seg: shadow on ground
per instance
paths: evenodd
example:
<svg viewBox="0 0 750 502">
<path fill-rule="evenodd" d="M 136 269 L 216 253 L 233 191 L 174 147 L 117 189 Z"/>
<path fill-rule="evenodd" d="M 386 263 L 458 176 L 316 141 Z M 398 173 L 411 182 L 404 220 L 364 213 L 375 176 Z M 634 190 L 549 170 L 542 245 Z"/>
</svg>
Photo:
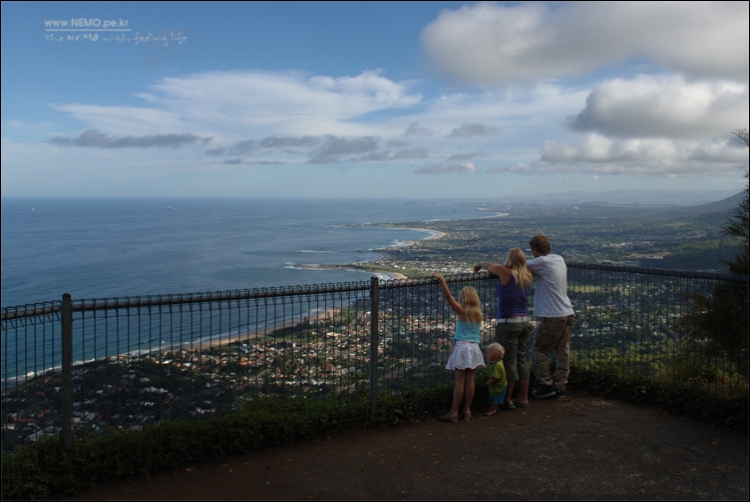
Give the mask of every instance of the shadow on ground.
<svg viewBox="0 0 750 502">
<path fill-rule="evenodd" d="M 607 400 L 573 392 L 563 400 L 534 400 L 529 408 L 504 411 L 490 418 L 476 411 L 473 421 L 454 424 L 431 420 L 386 429 L 368 428 L 332 435 L 321 440 L 273 448 L 138 479 L 96 487 L 69 500 L 472 500 L 749 500 L 748 438 L 698 422 L 672 417 L 658 410 L 620 401 Z"/>
</svg>

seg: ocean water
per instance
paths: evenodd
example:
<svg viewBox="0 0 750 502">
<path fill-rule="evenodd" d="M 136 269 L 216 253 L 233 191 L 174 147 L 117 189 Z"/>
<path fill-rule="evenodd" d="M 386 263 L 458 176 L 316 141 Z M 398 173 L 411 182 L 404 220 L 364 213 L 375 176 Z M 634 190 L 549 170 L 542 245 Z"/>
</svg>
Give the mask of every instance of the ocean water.
<svg viewBox="0 0 750 502">
<path fill-rule="evenodd" d="M 345 270 L 314 270 L 304 266 L 374 261 L 380 257 L 376 250 L 430 237 L 431 233 L 419 230 L 350 226 L 365 223 L 399 223 L 487 216 L 479 204 L 469 201 L 450 202 L 407 200 L 188 199 L 24 198 L 7 197 L 1 200 L 1 241 L 2 307 L 8 307 L 61 299 L 63 293 L 70 293 L 73 299 L 82 299 L 204 292 L 345 282 L 368 281 L 372 274 Z"/>
</svg>

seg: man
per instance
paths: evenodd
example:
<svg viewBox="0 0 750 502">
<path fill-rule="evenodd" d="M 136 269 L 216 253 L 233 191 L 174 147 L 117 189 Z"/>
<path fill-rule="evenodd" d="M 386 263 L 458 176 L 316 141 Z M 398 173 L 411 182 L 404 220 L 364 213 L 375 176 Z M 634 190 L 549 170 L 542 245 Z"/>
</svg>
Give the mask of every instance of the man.
<svg viewBox="0 0 750 502">
<path fill-rule="evenodd" d="M 543 235 L 536 235 L 529 242 L 534 258 L 527 262 L 527 266 L 537 280 L 537 284 L 534 303 L 534 315 L 539 319 L 532 349 L 532 360 L 537 387 L 532 393 L 535 398 L 565 397 L 565 390 L 570 370 L 569 361 L 570 344 L 574 317 L 574 313 L 571 302 L 567 295 L 567 267 L 562 256 L 553 253 L 549 239 Z M 550 376 L 549 355 L 552 351 L 556 351 L 556 367 L 554 375 Z"/>
</svg>

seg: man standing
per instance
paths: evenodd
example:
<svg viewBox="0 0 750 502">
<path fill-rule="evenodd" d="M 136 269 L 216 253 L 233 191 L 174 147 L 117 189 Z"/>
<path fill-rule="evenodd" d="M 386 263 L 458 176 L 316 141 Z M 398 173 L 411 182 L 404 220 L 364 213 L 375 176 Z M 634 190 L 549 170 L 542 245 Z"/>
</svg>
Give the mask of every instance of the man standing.
<svg viewBox="0 0 750 502">
<path fill-rule="evenodd" d="M 567 267 L 562 256 L 553 253 L 549 239 L 543 235 L 536 235 L 529 242 L 534 258 L 527 262 L 527 266 L 537 280 L 537 284 L 534 303 L 534 315 L 539 319 L 532 349 L 532 360 L 537 387 L 532 394 L 535 398 L 564 397 L 570 369 L 569 362 L 570 344 L 574 317 L 574 313 L 571 302 L 567 295 Z M 549 355 L 552 351 L 556 351 L 556 367 L 554 375 L 550 376 Z"/>
</svg>

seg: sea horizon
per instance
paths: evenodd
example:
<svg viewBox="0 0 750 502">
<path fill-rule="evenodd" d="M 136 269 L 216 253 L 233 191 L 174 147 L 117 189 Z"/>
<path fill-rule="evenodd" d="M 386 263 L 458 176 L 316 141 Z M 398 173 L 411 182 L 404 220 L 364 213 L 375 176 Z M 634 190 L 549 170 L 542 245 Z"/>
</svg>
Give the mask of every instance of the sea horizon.
<svg viewBox="0 0 750 502">
<path fill-rule="evenodd" d="M 368 199 L 337 199 L 122 197 L 2 197 L 2 307 L 9 307 L 59 300 L 65 292 L 78 299 L 176 294 L 364 281 L 377 274 L 365 271 L 324 267 L 376 261 L 382 256 L 379 250 L 401 246 L 413 241 L 435 237 L 432 231 L 415 228 L 386 228 L 366 225 L 428 222 L 433 220 L 486 217 L 480 202 L 390 198 Z"/>
</svg>

